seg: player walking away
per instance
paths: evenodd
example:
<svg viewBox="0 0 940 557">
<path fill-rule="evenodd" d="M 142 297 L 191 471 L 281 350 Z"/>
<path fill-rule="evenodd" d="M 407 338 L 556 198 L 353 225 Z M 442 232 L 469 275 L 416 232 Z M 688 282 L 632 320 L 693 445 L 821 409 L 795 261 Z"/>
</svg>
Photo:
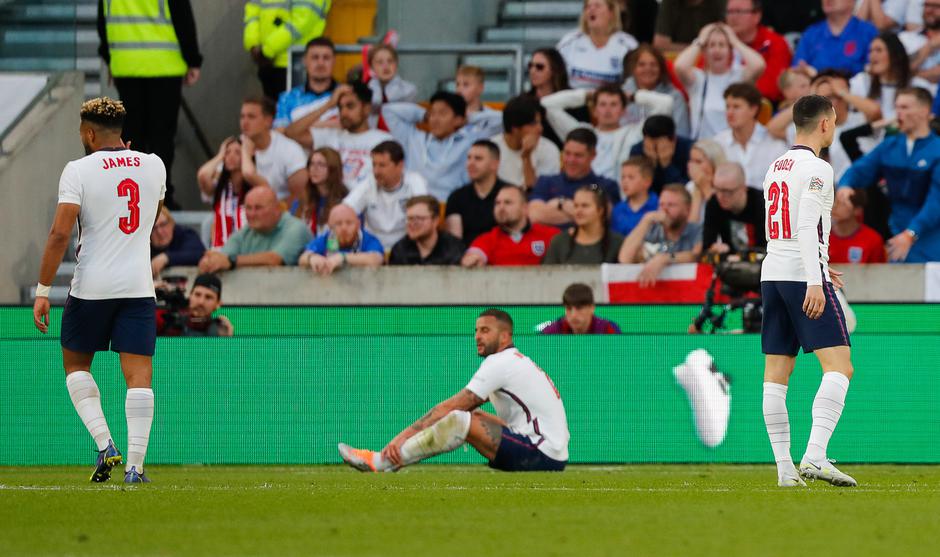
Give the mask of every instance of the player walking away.
<svg viewBox="0 0 940 557">
<path fill-rule="evenodd" d="M 766 359 L 763 399 L 763 414 L 778 469 L 778 486 L 806 486 L 801 477 L 819 479 L 837 486 L 857 486 L 856 481 L 836 468 L 826 457 L 828 442 L 840 418 L 853 369 L 850 357 L 850 342 L 842 309 L 836 298 L 836 289 L 843 287 L 841 273 L 828 268 L 828 248 L 834 192 L 832 167 L 818 156 L 820 150 L 832 144 L 836 118 L 832 104 L 826 97 L 811 95 L 800 98 L 794 105 L 793 116 L 797 132 L 796 145 L 770 165 L 763 184 L 765 200 L 768 253 L 762 265 L 761 284 L 764 311 L 762 333 L 762 346 Z M 805 353 L 815 352 L 823 371 L 823 377 L 812 407 L 812 426 L 807 448 L 797 473 L 790 456 L 790 431 L 786 401 L 787 385 L 801 345 Z"/>
<path fill-rule="evenodd" d="M 485 359 L 466 387 L 454 396 L 438 404 L 420 419 L 393 438 L 381 452 L 353 448 L 340 442 L 339 452 L 346 463 L 361 471 L 393 471 L 439 454 L 454 450 L 467 442 L 489 461 L 489 467 L 505 471 L 562 471 L 567 463 L 569 434 L 565 410 L 560 395 L 549 377 L 540 367 L 514 347 L 512 339 L 513 323 L 508 313 L 497 309 L 487 309 L 477 318 L 475 337 L 478 354 Z M 497 412 L 496 416 L 475 410 L 489 399 Z"/>
<path fill-rule="evenodd" d="M 126 407 L 128 443 L 125 483 L 149 482 L 143 467 L 154 410 L 154 396 L 151 388 L 152 362 L 155 346 L 155 301 L 150 260 L 150 235 L 165 194 L 166 170 L 159 156 L 132 151 L 120 138 L 126 111 L 121 102 L 99 97 L 82 104 L 80 134 L 87 156 L 66 164 L 60 180 L 58 206 L 42 260 L 34 308 L 34 323 L 43 334 L 49 329 L 50 285 L 66 250 L 75 222 L 79 223 L 78 260 L 62 319 L 61 340 L 67 388 L 76 410 L 95 441 L 99 452 L 91 482 L 108 481 L 112 467 L 122 462 L 122 454 L 115 448 L 101 405 L 99 390 L 90 372 L 95 351 L 118 351 L 127 386 Z"/>
</svg>

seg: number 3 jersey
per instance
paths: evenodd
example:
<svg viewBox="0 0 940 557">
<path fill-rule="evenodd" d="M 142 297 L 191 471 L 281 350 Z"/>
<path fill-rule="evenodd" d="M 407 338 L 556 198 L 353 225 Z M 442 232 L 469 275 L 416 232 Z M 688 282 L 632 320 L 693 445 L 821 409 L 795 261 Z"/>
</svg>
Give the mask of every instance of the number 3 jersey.
<svg viewBox="0 0 940 557">
<path fill-rule="evenodd" d="M 810 148 L 803 146 L 794 146 L 770 165 L 763 184 L 765 203 L 765 227 L 768 241 L 767 255 L 762 264 L 761 281 L 793 281 L 804 282 L 808 285 L 821 285 L 824 281 L 829 281 L 828 248 L 831 225 L 831 211 L 834 197 L 833 170 L 829 163 L 817 157 Z"/>
<path fill-rule="evenodd" d="M 115 150 L 102 150 L 66 164 L 59 182 L 59 202 L 79 205 L 79 243 L 77 253 L 78 261 L 72 280 L 70 296 L 89 300 L 102 299 L 155 297 L 150 260 L 150 237 L 159 203 L 165 196 L 166 172 L 164 164 L 158 156 L 125 149 Z"/>
</svg>

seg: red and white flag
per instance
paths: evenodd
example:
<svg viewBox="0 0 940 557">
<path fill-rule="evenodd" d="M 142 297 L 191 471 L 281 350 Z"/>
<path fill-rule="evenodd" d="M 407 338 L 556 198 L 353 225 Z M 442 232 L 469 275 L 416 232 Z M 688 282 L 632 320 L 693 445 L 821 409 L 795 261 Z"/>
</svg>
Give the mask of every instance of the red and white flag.
<svg viewBox="0 0 940 557">
<path fill-rule="evenodd" d="M 644 266 L 640 264 L 621 265 L 617 264 L 605 264 L 601 266 L 602 281 L 607 290 L 609 303 L 703 303 L 712 277 L 712 269 L 711 265 L 689 263 L 669 265 L 662 272 L 655 285 L 645 288 L 641 287 L 638 278 Z"/>
</svg>

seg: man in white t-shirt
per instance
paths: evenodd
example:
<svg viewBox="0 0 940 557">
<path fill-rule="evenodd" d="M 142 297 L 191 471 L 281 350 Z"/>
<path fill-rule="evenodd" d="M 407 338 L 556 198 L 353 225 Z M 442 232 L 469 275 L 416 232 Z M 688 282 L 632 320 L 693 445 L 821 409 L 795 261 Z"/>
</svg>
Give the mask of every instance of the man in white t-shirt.
<svg viewBox="0 0 940 557">
<path fill-rule="evenodd" d="M 489 138 L 500 148 L 500 164 L 497 177 L 505 182 L 522 187 L 527 190 L 532 188 L 539 176 L 558 174 L 560 170 L 560 151 L 552 142 L 542 136 L 542 110 L 537 100 L 523 95 L 512 99 L 505 105 L 502 118 L 504 132 Z"/>
<path fill-rule="evenodd" d="M 403 147 L 394 140 L 382 142 L 371 150 L 373 178 L 363 186 L 351 191 L 342 203 L 353 208 L 357 214 L 362 214 L 365 229 L 379 239 L 386 252 L 406 234 L 405 204 L 411 197 L 428 194 L 427 183 L 423 176 L 416 172 L 405 172 L 404 152 Z"/>
<path fill-rule="evenodd" d="M 489 467 L 504 471 L 562 471 L 568 460 L 569 433 L 565 409 L 558 391 L 547 373 L 513 345 L 513 321 L 507 312 L 497 309 L 486 309 L 476 320 L 475 340 L 478 354 L 485 359 L 466 387 L 450 398 L 436 405 L 423 417 L 397 435 L 381 452 L 354 448 L 342 443 L 338 447 L 343 460 L 352 467 L 365 472 L 394 471 L 442 453 L 448 452 L 468 443 L 489 461 Z M 488 400 L 496 410 L 495 416 L 477 409 Z"/>
<path fill-rule="evenodd" d="M 301 197 L 304 188 L 308 182 L 307 159 L 303 149 L 294 141 L 272 129 L 275 107 L 272 101 L 265 97 L 250 97 L 243 101 L 240 113 L 240 123 L 242 147 L 242 155 L 245 160 L 254 159 L 257 174 L 265 179 L 276 193 L 279 200 L 290 202 Z"/>
<path fill-rule="evenodd" d="M 768 165 L 787 150 L 787 144 L 769 134 L 766 128 L 756 120 L 763 100 L 760 92 L 752 83 L 734 83 L 727 88 L 724 94 L 726 105 L 726 118 L 729 128 L 714 136 L 714 140 L 721 145 L 728 161 L 736 162 L 744 168 L 747 186 L 760 190 Z"/>
<path fill-rule="evenodd" d="M 126 113 L 122 103 L 105 97 L 86 101 L 80 109 L 80 136 L 87 156 L 67 163 L 60 179 L 58 205 L 42 260 L 33 313 L 35 326 L 43 333 L 49 332 L 49 289 L 67 248 L 75 223 L 79 224 L 78 262 L 62 317 L 61 341 L 67 388 L 74 407 L 97 445 L 98 456 L 91 482 L 107 482 L 113 466 L 122 463 L 122 455 L 115 447 L 102 409 L 100 392 L 90 371 L 95 352 L 110 350 L 118 352 L 127 387 L 126 402 L 128 449 L 125 483 L 149 482 L 143 467 L 154 410 L 154 397 L 151 384 L 156 335 L 156 306 L 150 259 L 150 235 L 166 193 L 166 168 L 158 156 L 129 150 L 120 137 Z"/>
<path fill-rule="evenodd" d="M 351 192 L 367 184 L 372 175 L 371 156 L 372 149 L 381 142 L 394 139 L 389 133 L 369 127 L 369 117 L 372 112 L 372 89 L 358 81 L 350 85 L 344 85 L 337 87 L 330 101 L 311 113 L 293 123 L 287 128 L 286 133 L 306 148 L 310 149 L 329 147 L 339 152 L 343 163 L 343 181 Z M 338 106 L 339 110 L 341 129 L 316 124 L 324 113 Z"/>
</svg>

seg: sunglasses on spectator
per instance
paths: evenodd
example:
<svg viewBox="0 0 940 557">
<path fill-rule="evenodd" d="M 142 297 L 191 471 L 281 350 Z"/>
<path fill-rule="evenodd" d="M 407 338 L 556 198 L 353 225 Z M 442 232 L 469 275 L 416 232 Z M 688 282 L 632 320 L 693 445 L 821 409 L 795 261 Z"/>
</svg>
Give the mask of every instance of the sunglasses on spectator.
<svg viewBox="0 0 940 557">
<path fill-rule="evenodd" d="M 546 65 L 543 63 L 530 62 L 528 65 L 528 69 L 534 69 L 538 71 L 542 71 L 546 69 Z"/>
</svg>

